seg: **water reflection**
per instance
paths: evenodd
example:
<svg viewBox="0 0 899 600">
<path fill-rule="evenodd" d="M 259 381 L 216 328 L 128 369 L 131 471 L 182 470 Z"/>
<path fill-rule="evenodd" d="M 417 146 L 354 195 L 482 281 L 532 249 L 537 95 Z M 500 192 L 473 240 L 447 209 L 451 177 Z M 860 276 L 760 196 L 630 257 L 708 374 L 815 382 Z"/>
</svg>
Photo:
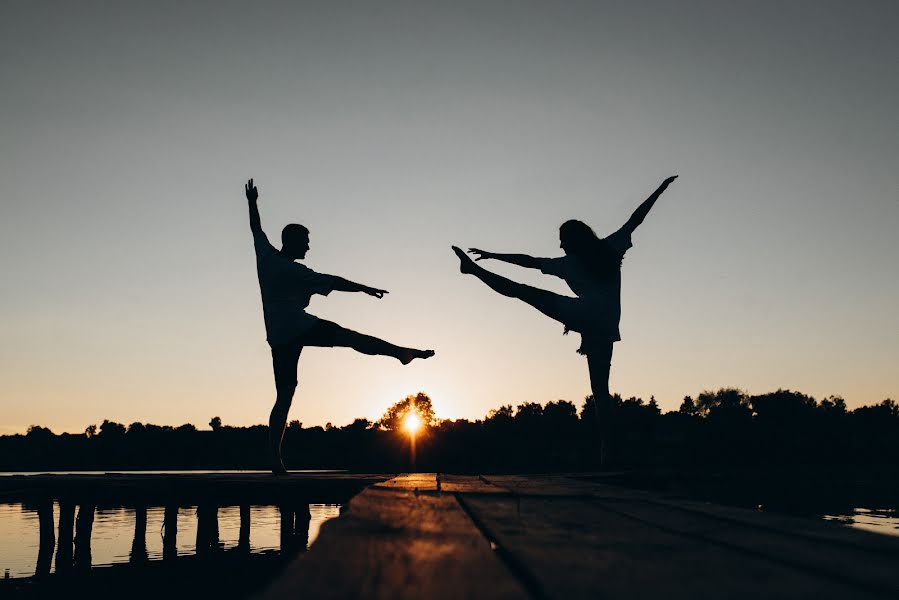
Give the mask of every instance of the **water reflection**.
<svg viewBox="0 0 899 600">
<path fill-rule="evenodd" d="M 855 508 L 852 514 L 846 515 L 824 515 L 824 520 L 839 522 L 855 528 L 878 533 L 890 535 L 899 536 L 899 511 L 891 509 L 879 509 Z"/>
<path fill-rule="evenodd" d="M 52 573 L 125 563 L 139 564 L 150 561 L 239 549 L 249 555 L 307 548 L 315 541 L 322 523 L 339 515 L 340 504 L 315 504 L 280 507 L 255 505 L 251 506 L 128 507 L 61 504 L 49 501 L 40 504 L 0 503 L 0 572 L 8 572 L 12 578 L 46 575 Z"/>
</svg>

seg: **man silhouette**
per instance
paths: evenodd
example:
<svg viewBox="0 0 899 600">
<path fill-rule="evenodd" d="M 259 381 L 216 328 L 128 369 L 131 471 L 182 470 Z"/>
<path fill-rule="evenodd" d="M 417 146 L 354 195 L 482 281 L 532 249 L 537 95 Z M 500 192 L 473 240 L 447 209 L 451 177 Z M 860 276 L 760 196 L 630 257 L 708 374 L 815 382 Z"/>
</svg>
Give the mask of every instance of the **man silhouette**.
<svg viewBox="0 0 899 600">
<path fill-rule="evenodd" d="M 353 282 L 337 276 L 318 273 L 295 261 L 304 259 L 310 247 L 308 229 L 298 224 L 289 224 L 282 230 L 282 248 L 278 250 L 272 246 L 262 228 L 257 204 L 258 191 L 251 178 L 244 187 L 248 202 L 250 227 L 253 235 L 259 281 L 268 342 L 271 348 L 276 389 L 276 400 L 269 419 L 269 456 L 273 474 L 278 475 L 286 473 L 281 456 L 281 449 L 288 413 L 297 384 L 297 367 L 301 352 L 305 346 L 330 347 L 350 347 L 364 354 L 391 356 L 405 365 L 417 358 L 428 358 L 434 355 L 434 350 L 423 350 L 397 346 L 378 338 L 353 331 L 305 312 L 313 294 L 328 295 L 331 291 L 362 292 L 381 299 L 388 291 Z"/>
</svg>

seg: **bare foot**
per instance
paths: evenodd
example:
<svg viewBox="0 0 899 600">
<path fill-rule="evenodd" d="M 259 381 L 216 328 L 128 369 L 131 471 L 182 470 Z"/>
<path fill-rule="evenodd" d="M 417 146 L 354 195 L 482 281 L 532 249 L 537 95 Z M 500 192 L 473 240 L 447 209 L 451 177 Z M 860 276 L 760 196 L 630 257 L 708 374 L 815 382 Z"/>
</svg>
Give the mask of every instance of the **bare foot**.
<svg viewBox="0 0 899 600">
<path fill-rule="evenodd" d="M 474 272 L 475 264 L 469 256 L 462 250 L 456 246 L 451 246 L 452 249 L 460 259 L 460 271 L 464 274 L 470 274 Z"/>
<path fill-rule="evenodd" d="M 403 350 L 401 354 L 397 357 L 403 365 L 407 365 L 413 360 L 417 358 L 426 359 L 435 355 L 434 350 L 421 350 L 408 348 Z"/>
</svg>

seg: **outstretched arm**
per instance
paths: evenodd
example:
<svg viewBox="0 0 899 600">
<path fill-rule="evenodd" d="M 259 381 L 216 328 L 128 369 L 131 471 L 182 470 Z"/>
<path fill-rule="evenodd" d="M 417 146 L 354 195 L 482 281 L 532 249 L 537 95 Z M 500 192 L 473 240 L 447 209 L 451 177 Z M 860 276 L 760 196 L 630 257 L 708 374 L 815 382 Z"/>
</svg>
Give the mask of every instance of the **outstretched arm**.
<svg viewBox="0 0 899 600">
<path fill-rule="evenodd" d="M 255 234 L 262 233 L 261 222 L 257 204 L 258 194 L 258 189 L 253 185 L 253 180 L 251 177 L 245 186 L 245 191 L 248 202 L 249 214 L 249 219 L 251 231 Z"/>
<path fill-rule="evenodd" d="M 336 276 L 331 276 L 331 289 L 336 291 L 351 292 L 362 292 L 377 298 L 382 298 L 388 291 L 371 287 L 361 284 Z"/>
<path fill-rule="evenodd" d="M 662 183 L 635 211 L 622 229 L 632 233 L 643 221 L 658 198 L 666 189 L 678 176 L 674 175 L 665 179 Z"/>
<path fill-rule="evenodd" d="M 487 259 L 493 259 L 498 260 L 526 268 L 540 269 L 543 262 L 539 259 L 528 255 L 520 254 L 508 254 L 496 253 L 485 251 L 475 248 L 470 248 L 469 252 L 476 255 L 475 261 Z"/>
</svg>

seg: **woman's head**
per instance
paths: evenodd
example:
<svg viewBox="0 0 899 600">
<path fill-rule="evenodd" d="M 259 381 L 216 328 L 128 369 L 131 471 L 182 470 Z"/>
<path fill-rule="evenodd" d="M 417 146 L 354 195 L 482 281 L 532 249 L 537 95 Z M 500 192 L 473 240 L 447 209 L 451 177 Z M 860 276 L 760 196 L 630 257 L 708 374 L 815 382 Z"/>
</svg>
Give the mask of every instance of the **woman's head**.
<svg viewBox="0 0 899 600">
<path fill-rule="evenodd" d="M 581 221 L 577 220 L 568 220 L 560 226 L 559 232 L 560 238 L 560 246 L 566 254 L 573 255 L 583 255 L 588 254 L 595 245 L 598 239 L 592 228 Z"/>
<path fill-rule="evenodd" d="M 596 236 L 593 230 L 584 222 L 577 220 L 568 220 L 560 226 L 559 232 L 560 238 L 560 246 L 567 255 L 574 257 L 582 263 L 587 270 L 599 279 L 603 279 L 615 275 L 620 267 L 622 256 L 614 251 L 606 242 Z"/>
</svg>

